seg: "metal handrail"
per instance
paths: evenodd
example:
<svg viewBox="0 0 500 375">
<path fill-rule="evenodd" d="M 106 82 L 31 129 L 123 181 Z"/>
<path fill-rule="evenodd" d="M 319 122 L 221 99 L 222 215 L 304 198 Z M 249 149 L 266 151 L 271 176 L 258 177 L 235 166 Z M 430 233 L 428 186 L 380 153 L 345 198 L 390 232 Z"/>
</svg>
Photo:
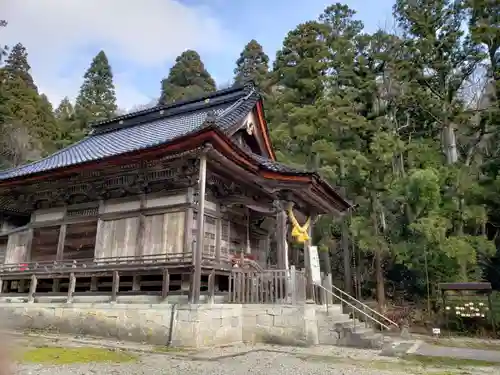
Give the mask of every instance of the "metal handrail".
<svg viewBox="0 0 500 375">
<path fill-rule="evenodd" d="M 353 305 L 339 296 L 334 293 L 323 286 L 319 284 L 314 284 L 317 286 L 321 288 L 332 295 L 333 296 L 341 301 L 341 302 L 346 304 L 374 322 L 384 328 L 390 331 L 390 327 L 379 321 L 370 315 L 366 312 Z M 383 317 L 387 320 L 394 324 L 390 319 Z M 361 303 L 362 304 L 360 301 L 356 300 L 356 301 Z M 395 326 L 399 327 L 397 324 Z"/>
<path fill-rule="evenodd" d="M 387 322 L 394 326 L 399 328 L 399 325 L 393 321 L 375 310 L 362 302 L 358 300 L 344 291 L 333 285 L 332 284 L 332 288 L 344 295 L 348 296 L 350 298 L 355 301 L 362 306 L 367 309 L 371 312 L 382 318 Z"/>
</svg>

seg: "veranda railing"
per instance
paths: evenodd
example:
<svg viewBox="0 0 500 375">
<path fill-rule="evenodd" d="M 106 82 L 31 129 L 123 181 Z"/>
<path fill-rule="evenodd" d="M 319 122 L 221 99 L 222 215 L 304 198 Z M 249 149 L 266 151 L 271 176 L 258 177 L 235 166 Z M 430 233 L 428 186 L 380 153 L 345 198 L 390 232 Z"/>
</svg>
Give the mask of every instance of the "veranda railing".
<svg viewBox="0 0 500 375">
<path fill-rule="evenodd" d="M 269 304 L 273 303 L 292 304 L 297 304 L 304 303 L 306 298 L 306 279 L 304 271 L 298 271 L 292 268 L 291 270 L 266 270 L 259 272 L 236 268 L 232 270 L 229 280 L 229 303 L 240 303 Z"/>
</svg>

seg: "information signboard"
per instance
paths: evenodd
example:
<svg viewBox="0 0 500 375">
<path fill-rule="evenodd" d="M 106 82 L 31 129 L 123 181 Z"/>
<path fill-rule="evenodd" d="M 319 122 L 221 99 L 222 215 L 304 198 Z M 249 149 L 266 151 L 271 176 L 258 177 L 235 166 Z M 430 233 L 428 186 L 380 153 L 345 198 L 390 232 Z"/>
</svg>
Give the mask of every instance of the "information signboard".
<svg viewBox="0 0 500 375">
<path fill-rule="evenodd" d="M 318 251 L 317 246 L 311 246 L 310 245 L 309 250 L 310 270 L 313 283 L 321 285 L 320 263 L 319 260 Z"/>
</svg>

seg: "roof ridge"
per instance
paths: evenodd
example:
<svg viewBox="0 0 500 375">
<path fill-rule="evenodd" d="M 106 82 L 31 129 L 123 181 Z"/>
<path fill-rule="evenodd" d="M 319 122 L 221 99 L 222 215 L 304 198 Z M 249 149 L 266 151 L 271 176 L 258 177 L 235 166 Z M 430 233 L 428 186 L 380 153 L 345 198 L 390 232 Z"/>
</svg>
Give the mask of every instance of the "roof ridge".
<svg viewBox="0 0 500 375">
<path fill-rule="evenodd" d="M 256 93 L 255 89 L 253 88 L 252 88 L 247 95 L 238 99 L 237 101 L 227 108 L 220 113 L 217 117 L 219 119 L 220 119 L 231 112 L 231 111 L 245 101 L 249 99 L 252 95 Z"/>
<path fill-rule="evenodd" d="M 93 136 L 107 133 L 130 127 L 134 127 L 147 122 L 170 118 L 181 115 L 185 115 L 205 109 L 209 110 L 223 105 L 228 102 L 234 101 L 235 103 L 241 100 L 244 97 L 233 97 L 225 95 L 227 96 L 214 96 L 214 98 L 207 98 L 202 101 L 201 100 L 189 102 L 181 106 L 170 106 L 166 108 L 136 116 L 126 120 L 127 122 L 132 119 L 136 120 L 128 124 L 123 122 L 124 120 L 109 122 L 111 123 L 102 124 L 98 127 L 94 127 L 91 131 L 91 136 Z"/>
<path fill-rule="evenodd" d="M 229 94 L 233 92 L 240 91 L 245 91 L 247 88 L 247 86 L 236 84 L 228 88 L 208 93 L 192 98 L 167 104 L 159 105 L 149 108 L 137 111 L 132 112 L 109 119 L 100 121 L 93 123 L 89 124 L 91 128 L 97 128 L 103 125 L 107 125 L 121 120 L 125 120 L 163 110 L 167 110 L 178 107 L 181 107 L 185 105 L 203 101 L 204 100 L 211 99 L 220 96 Z"/>
</svg>

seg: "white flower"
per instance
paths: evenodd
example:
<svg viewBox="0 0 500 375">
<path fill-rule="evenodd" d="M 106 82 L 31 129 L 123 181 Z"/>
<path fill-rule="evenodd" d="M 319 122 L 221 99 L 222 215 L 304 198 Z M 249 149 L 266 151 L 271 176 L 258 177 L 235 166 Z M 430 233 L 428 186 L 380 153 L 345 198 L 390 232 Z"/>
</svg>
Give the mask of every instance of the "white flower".
<svg viewBox="0 0 500 375">
<path fill-rule="evenodd" d="M 484 303 L 480 302 L 482 303 L 479 303 L 479 306 L 484 306 Z"/>
<path fill-rule="evenodd" d="M 450 307 L 448 306 L 445 307 L 446 310 L 450 310 Z"/>
<path fill-rule="evenodd" d="M 480 315 L 483 319 L 485 316 L 484 314 L 480 314 Z"/>
</svg>

